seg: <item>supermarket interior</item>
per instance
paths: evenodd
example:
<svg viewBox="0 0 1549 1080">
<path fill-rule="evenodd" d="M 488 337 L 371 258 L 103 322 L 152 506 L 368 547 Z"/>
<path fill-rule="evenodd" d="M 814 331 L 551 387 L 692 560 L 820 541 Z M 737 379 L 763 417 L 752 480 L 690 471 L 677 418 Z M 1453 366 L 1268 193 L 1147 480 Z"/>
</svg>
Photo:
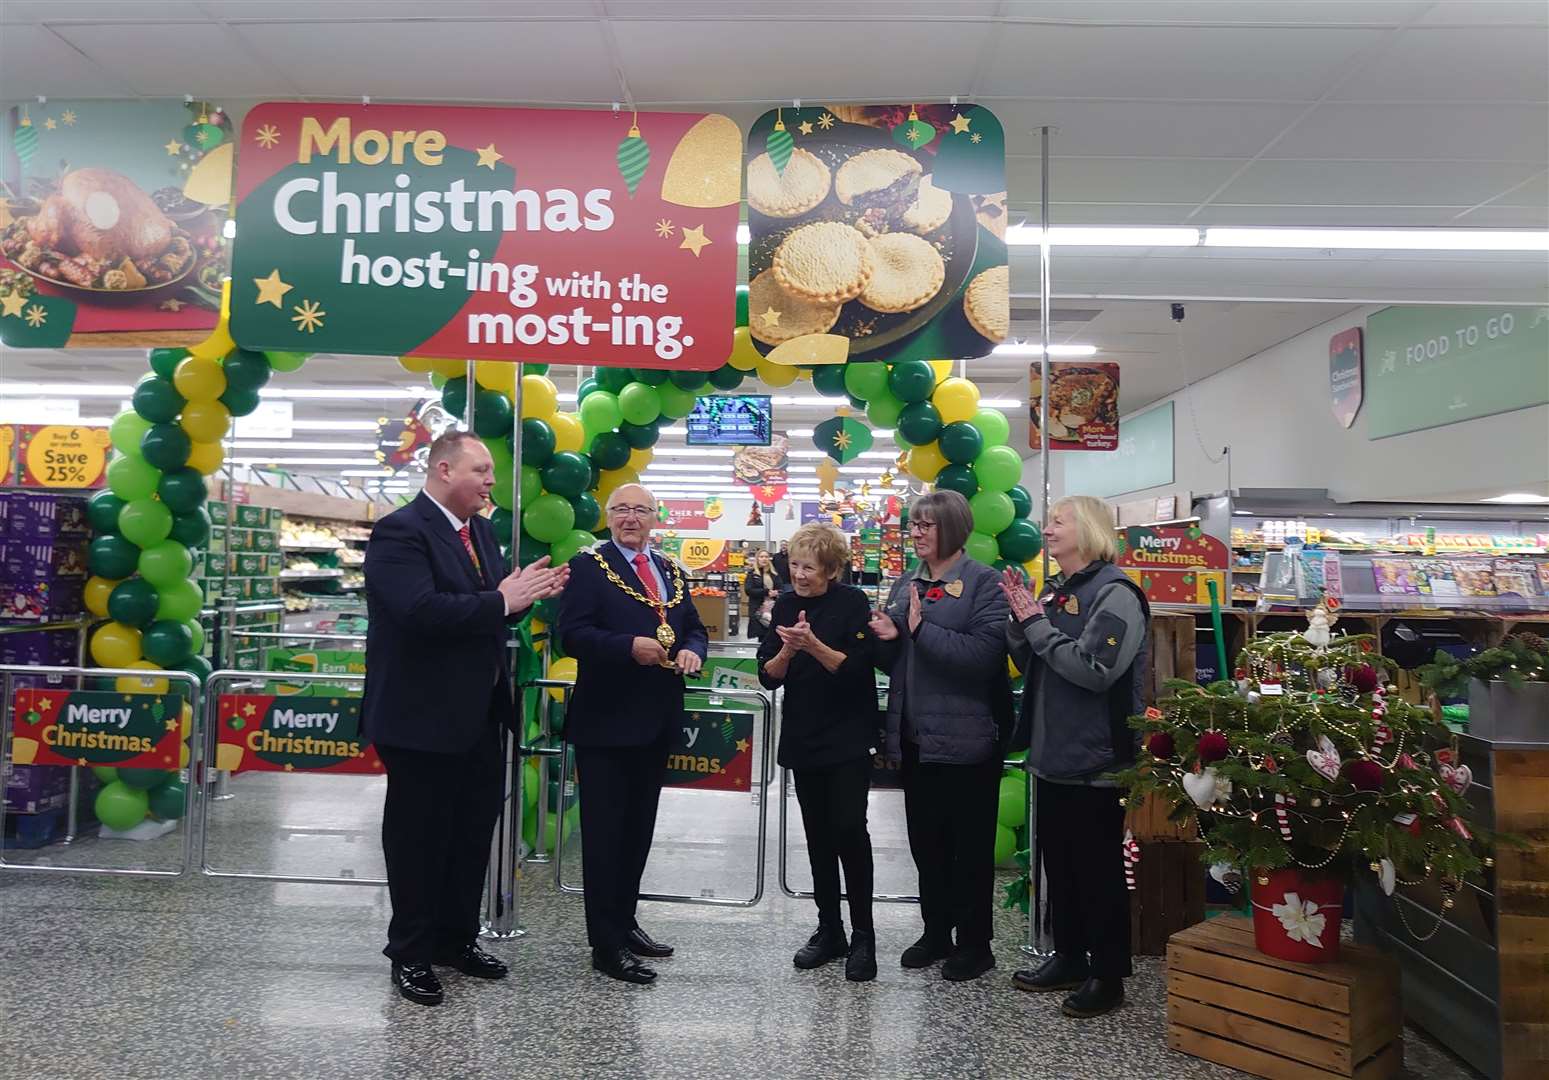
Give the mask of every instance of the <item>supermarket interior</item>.
<svg viewBox="0 0 1549 1080">
<path fill-rule="evenodd" d="M 1545 0 L 436 0 L 0 0 L 0 1015 L 0 1078 L 646 1076 L 1520 1078 L 1549 1076 L 1549 5 Z M 401 620 L 402 524 L 423 511 L 470 573 L 450 590 L 497 601 L 500 794 L 472 953 L 510 968 L 435 963 L 434 1009 L 419 1008 L 394 942 L 410 896 L 383 806 L 409 744 L 370 739 L 418 649 L 416 702 L 463 701 L 460 667 L 427 661 L 473 650 L 473 621 Z M 819 921 L 825 864 L 785 708 L 782 606 L 831 588 L 865 594 L 880 726 L 902 725 L 904 759 L 873 740 L 864 826 L 874 866 L 876 972 L 790 960 Z M 899 963 L 922 929 L 922 680 L 931 661 L 913 580 L 928 583 L 926 625 L 970 604 L 975 562 L 997 607 L 991 668 L 940 673 L 949 713 L 1010 682 L 984 784 L 995 785 L 992 971 Z M 576 763 L 601 753 L 566 716 L 654 714 L 657 702 L 587 678 L 580 589 L 610 586 L 632 617 L 649 607 L 665 668 L 691 649 L 667 609 L 704 626 L 704 669 L 671 672 L 664 781 L 638 897 L 651 986 L 600 965 L 587 878 L 610 872 L 593 822 L 624 793 L 585 788 Z M 1125 821 L 1100 861 L 1125 888 L 1133 968 L 1117 1006 L 1084 1011 L 1028 982 L 1070 932 L 1053 897 L 1073 898 L 1049 787 L 1119 797 Z M 1105 508 L 1081 555 L 1112 562 L 1145 632 L 1104 769 L 1066 783 L 1042 755 L 1074 688 L 1052 654 L 1015 662 L 1039 622 L 1097 669 L 1114 616 L 1081 595 L 1069 497 Z M 567 591 L 512 603 L 507 568 L 570 564 Z M 472 525 L 444 500 L 468 455 L 488 459 Z M 816 524 L 837 527 L 849 549 L 827 579 L 806 583 Z M 642 529 L 662 561 L 631 588 L 623 529 Z M 417 836 L 439 850 L 466 840 L 427 796 Z M 963 507 L 962 564 L 915 546 L 954 534 L 944 506 Z M 802 671 L 838 679 L 818 643 Z M 413 724 L 450 727 L 434 703 Z"/>
</svg>

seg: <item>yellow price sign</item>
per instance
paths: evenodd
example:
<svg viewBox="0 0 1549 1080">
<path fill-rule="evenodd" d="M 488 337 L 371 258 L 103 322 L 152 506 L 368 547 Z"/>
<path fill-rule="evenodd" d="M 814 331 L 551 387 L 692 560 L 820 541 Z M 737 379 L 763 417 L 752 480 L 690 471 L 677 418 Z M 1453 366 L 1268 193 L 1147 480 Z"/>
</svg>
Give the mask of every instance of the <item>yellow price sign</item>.
<svg viewBox="0 0 1549 1080">
<path fill-rule="evenodd" d="M 7 425 L 0 425 L 0 486 L 10 483 L 14 464 L 14 447 L 16 436 L 16 431 L 14 427 Z"/>
<path fill-rule="evenodd" d="M 110 443 L 108 430 L 104 428 L 58 425 L 23 428 L 25 470 L 22 476 L 22 486 L 53 488 L 92 488 L 100 485 L 104 477 Z"/>
<path fill-rule="evenodd" d="M 704 569 L 716 561 L 726 549 L 726 541 L 699 538 L 683 539 L 680 554 L 680 559 L 685 567 L 692 570 Z"/>
</svg>

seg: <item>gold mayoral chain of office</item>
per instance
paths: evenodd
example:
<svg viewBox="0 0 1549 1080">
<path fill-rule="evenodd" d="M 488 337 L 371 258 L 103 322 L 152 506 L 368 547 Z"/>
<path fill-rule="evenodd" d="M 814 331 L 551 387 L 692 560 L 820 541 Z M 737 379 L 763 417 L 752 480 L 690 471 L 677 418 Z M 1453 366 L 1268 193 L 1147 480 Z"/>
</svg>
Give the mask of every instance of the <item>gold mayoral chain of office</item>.
<svg viewBox="0 0 1549 1080">
<path fill-rule="evenodd" d="M 628 595 L 656 610 L 660 621 L 655 633 L 656 638 L 664 649 L 670 650 L 676 640 L 675 633 L 667 621 L 666 609 L 682 602 L 684 595 L 684 579 L 677 565 L 669 561 L 674 583 L 674 594 L 671 600 L 666 602 L 652 598 L 629 585 L 621 578 L 600 552 L 594 549 L 590 553 L 611 582 Z"/>
</svg>

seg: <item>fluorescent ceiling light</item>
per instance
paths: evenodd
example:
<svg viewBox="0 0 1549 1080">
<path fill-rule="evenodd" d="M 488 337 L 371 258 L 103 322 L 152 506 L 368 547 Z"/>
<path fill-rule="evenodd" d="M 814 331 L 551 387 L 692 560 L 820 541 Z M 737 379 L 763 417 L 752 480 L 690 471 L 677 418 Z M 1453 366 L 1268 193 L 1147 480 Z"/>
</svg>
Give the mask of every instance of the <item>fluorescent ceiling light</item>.
<svg viewBox="0 0 1549 1080">
<path fill-rule="evenodd" d="M 134 385 L 117 384 L 33 383 L 0 381 L 0 396 L 15 397 L 66 395 L 79 399 L 92 398 L 124 399 L 133 394 Z"/>
<path fill-rule="evenodd" d="M 296 431 L 376 431 L 379 425 L 377 421 L 337 420 L 293 420 L 291 426 Z"/>
<path fill-rule="evenodd" d="M 702 473 L 710 466 L 706 463 L 670 463 L 653 461 L 647 468 L 650 473 L 669 471 Z"/>
<path fill-rule="evenodd" d="M 282 388 L 263 388 L 260 392 L 261 397 L 298 400 L 305 399 L 410 399 L 414 400 L 438 396 L 436 391 L 428 387 L 390 387 L 374 386 L 319 389 Z"/>
<path fill-rule="evenodd" d="M 658 434 L 666 436 L 681 436 L 686 435 L 686 427 L 675 427 L 670 427 L 658 428 Z"/>
<path fill-rule="evenodd" d="M 343 477 L 371 478 L 388 477 L 395 475 L 391 469 L 345 469 L 338 474 Z"/>
<path fill-rule="evenodd" d="M 1225 247 L 1396 250 L 1531 251 L 1549 251 L 1549 231 L 1519 231 L 1476 229 L 1424 229 L 1254 228 L 1210 227 L 1205 230 L 1203 246 Z"/>
<path fill-rule="evenodd" d="M 227 459 L 234 465 L 268 465 L 283 466 L 306 465 L 376 465 L 375 459 L 360 457 L 315 457 L 292 458 L 270 457 L 234 457 Z"/>
<path fill-rule="evenodd" d="M 1054 226 L 1049 229 L 1051 246 L 1193 247 L 1200 243 L 1200 229 L 1192 227 L 1121 227 Z M 1041 241 L 1041 229 L 1035 224 L 1026 223 L 1009 227 L 1006 232 L 1006 243 L 1011 246 L 1038 246 Z"/>
<path fill-rule="evenodd" d="M 1531 493 L 1508 493 L 1480 500 L 1485 503 L 1534 505 L 1549 503 L 1549 496 Z"/>
<path fill-rule="evenodd" d="M 736 233 L 736 240 L 739 245 L 746 245 L 750 243 L 751 235 L 749 226 L 745 223 L 739 223 Z"/>
<path fill-rule="evenodd" d="M 378 449 L 378 444 L 367 442 L 341 442 L 278 440 L 246 439 L 237 438 L 232 443 L 235 449 L 242 450 L 273 449 L 298 450 L 364 451 L 371 452 Z"/>
<path fill-rule="evenodd" d="M 1096 346 L 1081 344 L 1050 344 L 1048 352 L 1049 357 L 1068 357 L 1073 358 L 1094 356 L 1098 350 Z M 1037 343 L 1006 343 L 994 347 L 993 354 L 1003 356 L 1026 357 L 1035 357 L 1041 355 L 1042 349 Z"/>
<path fill-rule="evenodd" d="M 658 445 L 650 449 L 657 455 L 718 457 L 731 458 L 735 452 L 729 448 L 703 447 L 663 447 Z"/>
</svg>

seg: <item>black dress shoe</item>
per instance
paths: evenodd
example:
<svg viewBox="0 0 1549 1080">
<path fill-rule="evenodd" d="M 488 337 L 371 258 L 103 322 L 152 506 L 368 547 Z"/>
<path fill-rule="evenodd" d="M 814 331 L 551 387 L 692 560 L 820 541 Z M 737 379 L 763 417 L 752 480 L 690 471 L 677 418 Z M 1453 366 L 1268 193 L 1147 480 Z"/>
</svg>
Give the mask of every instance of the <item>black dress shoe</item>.
<svg viewBox="0 0 1549 1080">
<path fill-rule="evenodd" d="M 1012 978 L 1013 985 L 1019 989 L 1031 992 L 1046 992 L 1079 988 L 1089 977 L 1088 966 L 1084 959 L 1056 953 L 1035 969 L 1016 971 Z"/>
<path fill-rule="evenodd" d="M 401 996 L 416 1004 L 431 1006 L 443 1003 L 443 986 L 428 964 L 404 964 L 395 961 L 392 965 L 391 978 Z"/>
<path fill-rule="evenodd" d="M 665 958 L 674 955 L 674 947 L 654 941 L 643 929 L 636 927 L 626 936 L 626 948 L 637 957 L 660 958 Z"/>
<path fill-rule="evenodd" d="M 995 967 L 995 957 L 989 945 L 985 944 L 957 948 L 947 959 L 942 968 L 942 978 L 951 981 L 968 981 L 979 977 Z"/>
<path fill-rule="evenodd" d="M 436 960 L 437 964 L 454 968 L 466 975 L 487 979 L 499 979 L 507 976 L 509 969 L 504 962 L 483 950 L 476 944 L 470 944 L 448 958 Z"/>
<path fill-rule="evenodd" d="M 936 941 L 927 934 L 905 950 L 901 957 L 901 965 L 905 968 L 915 969 L 927 967 L 933 963 L 949 956 L 952 951 L 949 941 Z"/>
<path fill-rule="evenodd" d="M 592 958 L 592 965 L 594 969 L 614 979 L 625 982 L 642 985 L 652 983 L 658 977 L 655 971 L 642 965 L 638 959 L 626 948 L 593 949 Z"/>
<path fill-rule="evenodd" d="M 1067 1016 L 1086 1018 L 1104 1014 L 1119 1006 L 1124 999 L 1123 978 L 1109 978 L 1091 977 L 1084 982 L 1079 989 L 1064 1000 L 1061 1010 Z"/>
<path fill-rule="evenodd" d="M 851 942 L 845 965 L 845 976 L 848 981 L 870 981 L 876 978 L 877 970 L 875 947 L 875 935 L 873 931 L 854 930 L 851 936 Z"/>
<path fill-rule="evenodd" d="M 847 957 L 849 946 L 842 924 L 820 923 L 818 929 L 804 946 L 795 953 L 793 960 L 794 964 L 798 969 L 808 970 L 816 968 L 832 960 Z"/>
</svg>

